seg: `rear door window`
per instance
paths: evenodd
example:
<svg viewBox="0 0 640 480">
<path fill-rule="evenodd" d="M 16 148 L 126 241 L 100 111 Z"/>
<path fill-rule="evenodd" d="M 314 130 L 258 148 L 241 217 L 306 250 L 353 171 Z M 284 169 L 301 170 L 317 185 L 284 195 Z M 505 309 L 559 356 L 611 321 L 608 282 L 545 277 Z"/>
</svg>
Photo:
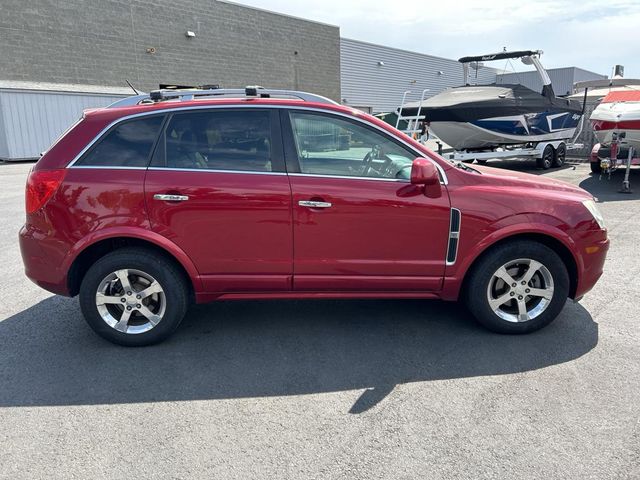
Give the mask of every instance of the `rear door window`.
<svg viewBox="0 0 640 480">
<path fill-rule="evenodd" d="M 152 148 L 160 132 L 164 116 L 157 115 L 126 121 L 116 126 L 108 133 L 85 155 L 74 165 L 81 166 L 114 167 L 141 167 L 146 168 L 149 162 Z"/>
<path fill-rule="evenodd" d="M 242 109 L 238 110 L 198 111 L 174 114 L 168 122 L 151 164 L 152 166 L 167 168 L 236 171 L 273 172 L 272 164 L 273 148 L 271 137 L 271 112 L 267 110 Z"/>
</svg>

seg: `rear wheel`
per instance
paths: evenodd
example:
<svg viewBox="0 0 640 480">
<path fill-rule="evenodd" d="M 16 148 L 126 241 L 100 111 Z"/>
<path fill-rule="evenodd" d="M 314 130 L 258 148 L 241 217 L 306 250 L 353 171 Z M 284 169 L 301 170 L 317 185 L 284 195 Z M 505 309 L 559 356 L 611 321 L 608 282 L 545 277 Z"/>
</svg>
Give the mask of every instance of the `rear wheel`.
<svg viewBox="0 0 640 480">
<path fill-rule="evenodd" d="M 545 170 L 550 168 L 554 161 L 555 153 L 554 149 L 552 145 L 546 145 L 543 151 L 542 157 L 537 159 L 537 167 Z"/>
<path fill-rule="evenodd" d="M 80 304 L 85 319 L 92 329 L 102 337 L 114 343 L 127 346 L 142 346 L 161 342 L 172 334 L 181 322 L 186 312 L 188 304 L 188 292 L 185 279 L 177 267 L 163 256 L 149 250 L 138 248 L 124 248 L 105 255 L 91 266 L 83 279 L 80 289 Z"/>
<path fill-rule="evenodd" d="M 599 161 L 594 161 L 596 162 L 591 161 L 593 162 L 590 162 L 590 168 L 592 173 L 596 174 L 600 174 L 602 171 L 601 165 Z"/>
<path fill-rule="evenodd" d="M 472 271 L 466 284 L 466 302 L 469 309 L 483 326 L 498 333 L 517 334 L 533 332 L 551 323 L 561 311 L 566 301 L 569 291 L 569 279 L 567 270 L 559 256 L 552 250 L 544 245 L 530 241 L 514 241 L 495 248 L 480 259 Z"/>
<path fill-rule="evenodd" d="M 566 156 L 566 146 L 564 143 L 560 143 L 554 153 L 553 166 L 557 168 L 563 166 L 565 162 Z"/>
</svg>

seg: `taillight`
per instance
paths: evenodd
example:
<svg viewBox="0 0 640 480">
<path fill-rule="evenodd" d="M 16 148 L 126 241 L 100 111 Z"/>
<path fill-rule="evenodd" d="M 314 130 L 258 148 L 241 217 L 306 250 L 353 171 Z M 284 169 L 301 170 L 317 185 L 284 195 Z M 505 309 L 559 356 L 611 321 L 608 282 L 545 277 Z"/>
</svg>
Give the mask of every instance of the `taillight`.
<svg viewBox="0 0 640 480">
<path fill-rule="evenodd" d="M 26 210 L 27 214 L 31 214 L 43 207 L 46 203 L 59 187 L 65 175 L 65 169 L 60 169 L 56 170 L 32 170 L 29 175 L 27 180 L 25 197 L 26 203 Z"/>
</svg>

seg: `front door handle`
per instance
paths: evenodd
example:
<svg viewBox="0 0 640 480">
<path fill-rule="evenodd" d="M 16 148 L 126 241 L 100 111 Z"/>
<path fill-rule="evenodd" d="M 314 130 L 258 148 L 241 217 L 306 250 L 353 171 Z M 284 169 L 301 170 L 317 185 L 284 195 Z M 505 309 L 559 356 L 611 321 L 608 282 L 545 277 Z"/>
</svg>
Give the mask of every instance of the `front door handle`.
<svg viewBox="0 0 640 480">
<path fill-rule="evenodd" d="M 166 201 L 173 202 L 180 202 L 189 200 L 189 197 L 185 195 L 173 194 L 156 194 L 152 197 L 156 200 Z"/>
<path fill-rule="evenodd" d="M 332 203 L 328 202 L 321 201 L 307 200 L 302 200 L 298 202 L 299 206 L 307 207 L 312 208 L 328 208 L 332 207 Z"/>
</svg>

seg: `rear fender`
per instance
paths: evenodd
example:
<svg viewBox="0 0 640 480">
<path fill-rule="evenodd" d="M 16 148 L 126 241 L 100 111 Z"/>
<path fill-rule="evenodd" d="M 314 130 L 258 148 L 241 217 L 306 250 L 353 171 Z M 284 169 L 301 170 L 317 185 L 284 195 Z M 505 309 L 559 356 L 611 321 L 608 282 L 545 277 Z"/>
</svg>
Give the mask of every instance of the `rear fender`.
<svg viewBox="0 0 640 480">
<path fill-rule="evenodd" d="M 201 291 L 202 287 L 200 276 L 198 271 L 194 263 L 186 253 L 174 243 L 165 237 L 146 229 L 138 227 L 117 227 L 113 228 L 107 228 L 88 235 L 84 237 L 73 246 L 65 258 L 61 267 L 62 271 L 69 271 L 71 266 L 78 256 L 87 248 L 101 241 L 116 238 L 129 238 L 146 241 L 155 245 L 165 251 L 179 262 L 185 270 L 189 276 L 196 292 Z"/>
</svg>

